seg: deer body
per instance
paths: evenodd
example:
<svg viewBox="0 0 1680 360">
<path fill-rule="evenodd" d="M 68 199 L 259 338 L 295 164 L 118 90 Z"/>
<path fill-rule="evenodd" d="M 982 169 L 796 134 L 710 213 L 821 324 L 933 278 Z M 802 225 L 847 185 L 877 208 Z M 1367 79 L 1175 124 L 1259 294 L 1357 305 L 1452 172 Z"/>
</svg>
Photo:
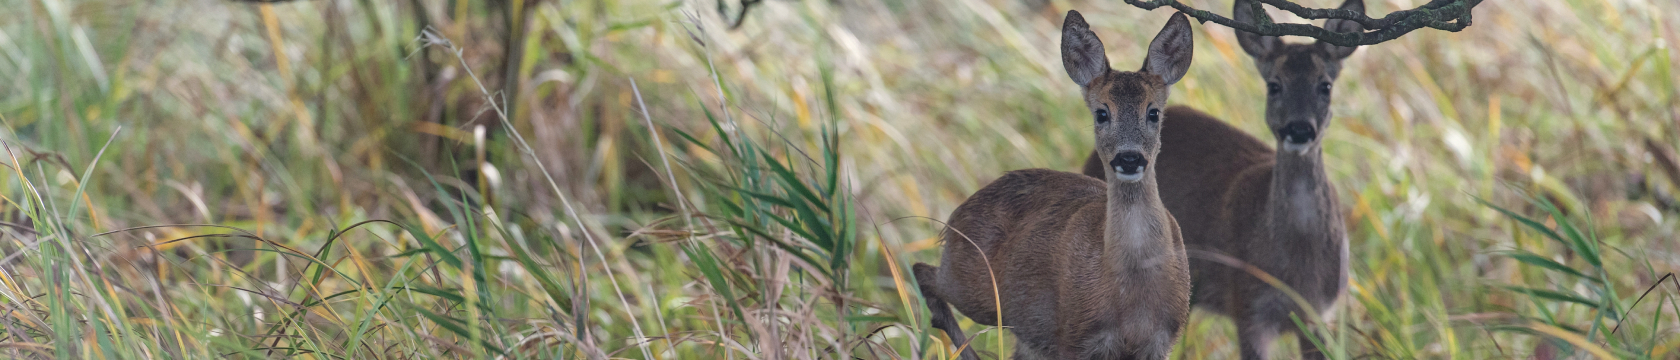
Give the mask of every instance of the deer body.
<svg viewBox="0 0 1680 360">
<path fill-rule="evenodd" d="M 921 263 L 915 268 L 919 281 L 928 281 L 936 295 L 978 323 L 997 326 L 997 308 L 992 292 L 990 275 L 996 273 L 1003 310 L 1003 325 L 1012 327 L 1021 347 L 1019 355 L 1052 359 L 1145 357 L 1123 350 L 1136 348 L 1138 354 L 1167 354 L 1188 313 L 1189 273 L 1177 225 L 1161 204 L 1158 196 L 1141 188 L 1154 186 L 1153 178 L 1138 184 L 1111 185 L 1077 174 L 1041 169 L 1012 171 L 970 197 L 953 214 L 943 237 L 947 243 L 938 270 Z"/>
<path fill-rule="evenodd" d="M 1304 157 L 1274 151 L 1258 139 L 1209 115 L 1188 107 L 1174 106 L 1166 111 L 1174 125 L 1162 130 L 1163 151 L 1157 171 L 1163 203 L 1180 222 L 1187 248 L 1232 256 L 1256 267 L 1289 286 L 1317 309 L 1328 309 L 1345 291 L 1348 252 L 1336 192 L 1326 177 L 1319 152 Z M 1225 315 L 1252 329 L 1240 334 L 1245 348 L 1251 343 L 1268 343 L 1278 334 L 1295 328 L 1288 314 L 1298 308 L 1291 299 L 1243 270 L 1207 259 L 1191 258 L 1190 267 L 1197 291 L 1191 301 L 1197 307 Z M 1205 151 L 1175 151 L 1181 148 L 1197 148 Z M 1090 175 L 1093 162 L 1088 159 L 1086 175 Z"/>
<path fill-rule="evenodd" d="M 1162 131 L 1161 164 L 1157 168 L 1163 202 L 1182 224 L 1187 250 L 1230 256 L 1278 279 L 1308 302 L 1315 314 L 1325 315 L 1346 290 L 1349 249 L 1337 194 L 1325 171 L 1319 134 L 1328 126 L 1330 85 L 1340 72 L 1340 61 L 1354 49 L 1320 44 L 1285 44 L 1275 37 L 1262 37 L 1239 32 L 1239 42 L 1254 59 L 1262 78 L 1268 82 L 1267 122 L 1279 150 L 1267 146 L 1265 142 L 1213 117 L 1187 107 L 1175 106 L 1166 111 L 1175 123 Z M 1236 322 L 1243 359 L 1268 359 L 1272 341 L 1283 332 L 1301 333 L 1290 316 L 1293 312 L 1305 322 L 1309 317 L 1292 298 L 1244 270 L 1211 259 L 1196 257 L 1189 262 L 1196 287 L 1194 306 L 1230 317 Z M 1084 175 L 1103 176 L 1100 161 L 1095 153 L 1086 162 Z M 1303 358 L 1321 358 L 1322 354 L 1303 335 L 1300 340 Z M 1240 21 L 1251 21 L 1249 2 L 1238 0 L 1234 16 Z M 1358 24 L 1332 20 L 1325 28 L 1358 32 Z M 1361 0 L 1348 0 L 1341 8 L 1363 12 Z"/>
<path fill-rule="evenodd" d="M 953 212 L 942 235 L 944 243 L 940 267 L 917 263 L 913 270 L 933 315 L 933 325 L 945 331 L 958 346 L 967 343 L 948 308 L 952 306 L 981 324 L 1009 326 L 1018 339 L 1016 359 L 1165 359 L 1189 316 L 1190 276 L 1178 223 L 1162 203 L 1152 163 L 1159 151 L 1159 137 L 1168 87 L 1187 71 L 1191 54 L 1189 20 L 1182 14 L 1175 15 L 1150 46 L 1143 71 L 1125 72 L 1110 70 L 1101 45 L 1077 12 L 1070 11 L 1063 30 L 1063 59 L 1071 78 L 1081 86 L 1096 123 L 1098 155 L 1109 160 L 1101 181 L 1078 174 L 1041 169 L 1011 171 L 975 193 Z M 977 359 L 970 348 L 959 355 L 964 359 Z"/>
</svg>

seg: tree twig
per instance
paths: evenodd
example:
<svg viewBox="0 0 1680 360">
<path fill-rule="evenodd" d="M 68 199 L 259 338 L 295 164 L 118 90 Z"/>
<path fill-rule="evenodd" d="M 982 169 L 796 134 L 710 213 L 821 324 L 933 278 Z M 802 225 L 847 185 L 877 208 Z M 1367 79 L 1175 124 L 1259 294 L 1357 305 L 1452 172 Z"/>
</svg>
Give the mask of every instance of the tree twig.
<svg viewBox="0 0 1680 360">
<path fill-rule="evenodd" d="M 717 0 L 716 7 L 718 14 L 726 20 L 730 22 L 730 30 L 738 29 L 742 25 L 747 14 L 754 6 L 762 4 L 763 0 L 741 0 L 740 7 L 731 21 L 728 12 L 727 0 Z"/>
<path fill-rule="evenodd" d="M 1209 21 L 1235 29 L 1265 36 L 1304 36 L 1320 40 L 1334 45 L 1350 47 L 1375 44 L 1395 39 L 1412 31 L 1425 27 L 1453 32 L 1460 31 L 1472 24 L 1471 10 L 1483 0 L 1433 0 L 1417 8 L 1393 12 L 1381 18 L 1372 18 L 1353 10 L 1308 8 L 1287 0 L 1256 0 L 1260 3 L 1268 4 L 1306 19 L 1337 19 L 1353 21 L 1368 29 L 1361 32 L 1342 33 L 1309 24 L 1272 23 L 1263 11 L 1256 11 L 1256 23 L 1244 23 L 1206 10 L 1196 9 L 1177 0 L 1125 0 L 1126 3 L 1145 10 L 1151 10 L 1164 6 L 1170 7 L 1205 23 Z"/>
</svg>

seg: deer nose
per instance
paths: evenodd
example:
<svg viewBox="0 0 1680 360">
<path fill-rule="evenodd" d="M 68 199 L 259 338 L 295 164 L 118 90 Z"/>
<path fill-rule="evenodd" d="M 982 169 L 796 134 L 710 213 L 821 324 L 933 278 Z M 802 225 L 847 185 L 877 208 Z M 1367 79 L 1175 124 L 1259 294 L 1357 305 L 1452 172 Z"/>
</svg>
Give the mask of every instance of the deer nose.
<svg viewBox="0 0 1680 360">
<path fill-rule="evenodd" d="M 1134 151 L 1128 151 L 1116 155 L 1109 163 L 1119 174 L 1128 175 L 1134 175 L 1143 172 L 1149 161 L 1144 157 L 1142 153 Z"/>
<path fill-rule="evenodd" d="M 1310 142 L 1316 138 L 1316 129 L 1311 123 L 1304 121 L 1295 121 L 1288 124 L 1278 131 L 1278 132 L 1283 139 L 1294 144 L 1305 144 Z"/>
</svg>

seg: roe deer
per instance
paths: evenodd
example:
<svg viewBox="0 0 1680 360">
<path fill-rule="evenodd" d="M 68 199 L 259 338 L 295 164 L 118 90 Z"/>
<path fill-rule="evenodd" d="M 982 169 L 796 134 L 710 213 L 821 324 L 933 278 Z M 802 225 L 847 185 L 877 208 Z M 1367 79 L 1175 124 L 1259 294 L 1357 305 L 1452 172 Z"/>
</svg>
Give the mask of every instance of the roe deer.
<svg viewBox="0 0 1680 360">
<path fill-rule="evenodd" d="M 1274 276 L 1302 296 L 1318 314 L 1326 314 L 1346 290 L 1348 259 L 1348 246 L 1336 192 L 1326 176 L 1320 139 L 1331 119 L 1329 108 L 1332 82 L 1338 77 L 1342 61 L 1356 49 L 1323 43 L 1285 44 L 1278 38 L 1237 31 L 1239 44 L 1252 58 L 1268 90 L 1265 118 L 1279 152 L 1268 148 L 1263 141 L 1189 107 L 1175 106 L 1166 111 L 1175 124 L 1162 131 L 1162 153 L 1158 169 L 1161 196 L 1168 210 L 1182 222 L 1186 247 L 1191 250 L 1229 255 Z M 1209 259 L 1193 258 L 1190 262 L 1195 289 L 1193 305 L 1231 317 L 1237 326 L 1242 359 L 1268 359 L 1272 342 L 1280 333 L 1296 332 L 1304 358 L 1323 357 L 1289 317 L 1300 308 L 1287 295 L 1244 271 Z M 1330 19 L 1324 27 L 1339 32 L 1363 31 L 1358 23 Z M 1253 22 L 1249 0 L 1238 0 L 1233 15 L 1237 21 Z M 1096 177 L 1105 175 L 1095 152 L 1085 163 L 1084 174 Z M 1340 9 L 1364 12 L 1362 0 L 1347 0 Z M 1298 314 L 1304 322 L 1310 317 Z"/>
<path fill-rule="evenodd" d="M 1186 15 L 1174 14 L 1150 45 L 1142 69 L 1136 72 L 1110 70 L 1102 44 L 1077 11 L 1070 11 L 1064 21 L 1061 50 L 1065 69 L 1073 81 L 1081 86 L 1085 103 L 1092 113 L 1098 151 L 1110 166 L 1103 169 L 1106 183 L 1075 173 L 1038 169 L 1011 171 L 972 195 L 952 213 L 943 236 L 942 268 L 919 263 L 912 268 L 933 316 L 932 325 L 942 330 L 959 346 L 967 343 L 947 303 L 981 324 L 998 325 L 998 317 L 1018 337 L 1016 359 L 1165 359 L 1189 316 L 1189 269 L 1177 223 L 1161 204 L 1153 163 L 1159 151 L 1159 136 L 1170 86 L 1185 75 L 1192 58 L 1192 33 Z M 959 355 L 964 359 L 978 359 L 970 348 Z"/>
</svg>

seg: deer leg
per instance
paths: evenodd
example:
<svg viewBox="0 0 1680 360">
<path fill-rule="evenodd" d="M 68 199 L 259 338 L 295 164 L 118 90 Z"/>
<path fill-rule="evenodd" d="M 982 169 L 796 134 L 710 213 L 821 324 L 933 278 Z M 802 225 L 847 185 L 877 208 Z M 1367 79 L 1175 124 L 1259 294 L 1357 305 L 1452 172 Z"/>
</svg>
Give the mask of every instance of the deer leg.
<svg viewBox="0 0 1680 360">
<path fill-rule="evenodd" d="M 1172 337 L 1171 334 L 1159 334 L 1151 343 L 1140 352 L 1140 358 L 1149 359 L 1167 359 L 1171 354 L 1173 346 L 1177 342 L 1178 338 Z"/>
<path fill-rule="evenodd" d="M 1035 346 L 1036 344 L 1023 343 L 1018 341 L 1016 345 L 1016 349 L 1012 359 L 1017 360 L 1049 360 L 1057 358 L 1051 356 L 1051 349 L 1040 348 Z"/>
<path fill-rule="evenodd" d="M 1248 360 L 1262 360 L 1269 359 L 1271 345 L 1278 335 L 1278 331 L 1275 323 L 1268 321 L 1259 314 L 1251 312 L 1239 315 L 1236 322 L 1239 343 L 1241 350 L 1241 359 Z"/>
<path fill-rule="evenodd" d="M 1309 329 L 1301 329 L 1296 331 L 1300 351 L 1302 360 L 1321 360 L 1326 357 L 1319 347 L 1315 346 L 1309 338 L 1309 331 L 1313 328 L 1309 327 Z"/>
<path fill-rule="evenodd" d="M 971 346 L 963 347 L 969 343 L 948 304 L 936 295 L 934 288 L 938 268 L 924 263 L 913 264 L 913 273 L 919 284 L 919 289 L 923 296 L 930 311 L 932 326 L 945 332 L 954 345 L 963 349 L 958 358 L 962 360 L 980 360 Z"/>
</svg>

